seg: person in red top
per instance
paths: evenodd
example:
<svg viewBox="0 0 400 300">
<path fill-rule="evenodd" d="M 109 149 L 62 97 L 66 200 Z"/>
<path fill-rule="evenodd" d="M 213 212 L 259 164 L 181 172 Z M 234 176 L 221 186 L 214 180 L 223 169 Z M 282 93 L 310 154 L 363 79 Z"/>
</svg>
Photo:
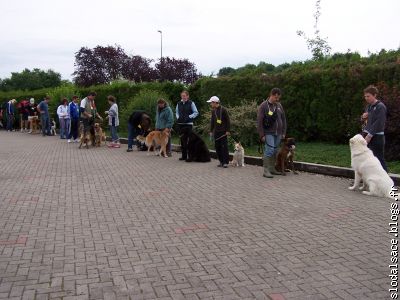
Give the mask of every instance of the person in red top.
<svg viewBox="0 0 400 300">
<path fill-rule="evenodd" d="M 24 99 L 18 105 L 20 116 L 20 131 L 23 132 L 28 130 L 28 124 L 29 110 L 29 106 L 30 104 L 28 100 Z"/>
</svg>

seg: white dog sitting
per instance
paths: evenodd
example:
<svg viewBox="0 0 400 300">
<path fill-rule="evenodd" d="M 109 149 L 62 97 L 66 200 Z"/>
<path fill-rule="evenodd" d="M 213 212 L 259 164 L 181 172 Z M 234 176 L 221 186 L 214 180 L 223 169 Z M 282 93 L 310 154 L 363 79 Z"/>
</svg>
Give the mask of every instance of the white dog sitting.
<svg viewBox="0 0 400 300">
<path fill-rule="evenodd" d="M 244 149 L 240 142 L 236 143 L 235 141 L 234 146 L 234 152 L 232 161 L 230 163 L 231 165 L 236 166 L 240 166 L 244 167 L 245 166 L 244 159 L 245 154 L 244 153 Z"/>
<path fill-rule="evenodd" d="M 378 159 L 373 154 L 371 150 L 367 146 L 366 140 L 359 133 L 349 140 L 351 154 L 351 164 L 355 174 L 354 185 L 348 188 L 352 190 L 358 187 L 361 191 L 365 188 L 369 189 L 363 191 L 363 194 L 374 196 L 391 198 L 390 194 L 394 185 L 393 181 L 382 167 Z M 363 186 L 359 187 L 360 181 L 363 180 Z"/>
</svg>

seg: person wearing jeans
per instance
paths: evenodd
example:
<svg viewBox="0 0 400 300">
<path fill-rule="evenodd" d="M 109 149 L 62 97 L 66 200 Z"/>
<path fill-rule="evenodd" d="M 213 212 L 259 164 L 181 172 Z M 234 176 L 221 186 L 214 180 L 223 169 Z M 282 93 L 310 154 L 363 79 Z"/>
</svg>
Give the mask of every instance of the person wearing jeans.
<svg viewBox="0 0 400 300">
<path fill-rule="evenodd" d="M 50 121 L 50 120 L 48 108 L 48 104 L 50 100 L 50 96 L 46 96 L 44 100 L 40 102 L 38 106 L 37 105 L 37 109 L 40 114 L 41 125 L 42 131 L 42 135 L 44 136 L 48 135 L 49 136 L 51 135 L 50 128 L 51 130 Z"/>
<path fill-rule="evenodd" d="M 276 155 L 282 138 L 285 138 L 286 132 L 286 117 L 282 106 L 279 101 L 281 94 L 281 90 L 278 88 L 273 88 L 268 99 L 263 102 L 258 109 L 257 120 L 257 130 L 261 141 L 266 144 L 263 146 L 265 147 L 263 161 L 264 170 L 263 175 L 264 177 L 271 178 L 275 175 L 283 175 L 275 169 Z"/>
<path fill-rule="evenodd" d="M 143 135 L 147 133 L 150 127 L 151 123 L 151 119 L 149 115 L 142 111 L 134 111 L 130 116 L 128 120 L 128 147 L 127 152 L 132 152 L 133 150 L 133 144 L 137 144 L 136 137 L 139 135 Z"/>
<path fill-rule="evenodd" d="M 229 115 L 226 109 L 220 105 L 220 101 L 217 96 L 213 96 L 206 102 L 210 103 L 212 110 L 211 117 L 210 132 L 210 136 L 214 137 L 215 144 L 215 148 L 219 162 L 218 167 L 228 168 L 229 161 L 228 137 L 230 134 L 230 120 Z"/>
<path fill-rule="evenodd" d="M 364 91 L 364 97 L 368 105 L 365 112 L 362 116 L 362 119 L 367 121 L 366 125 L 363 131 L 363 135 L 375 157 L 377 157 L 381 164 L 383 169 L 387 172 L 387 166 L 384 157 L 385 137 L 384 132 L 387 115 L 387 111 L 386 106 L 376 98 L 379 92 L 375 86 L 368 86 Z"/>
<path fill-rule="evenodd" d="M 70 126 L 70 116 L 69 112 L 68 99 L 64 98 L 61 105 L 59 106 L 57 110 L 57 114 L 59 119 L 60 129 L 60 137 L 61 139 L 65 139 L 69 136 Z"/>
<path fill-rule="evenodd" d="M 108 114 L 107 118 L 109 119 L 109 123 L 112 141 L 110 145 L 108 146 L 116 148 L 120 148 L 119 137 L 117 131 L 117 129 L 119 125 L 118 106 L 116 103 L 116 98 L 111 95 L 107 97 L 108 102 L 110 106 L 110 109 L 104 113 Z"/>
</svg>

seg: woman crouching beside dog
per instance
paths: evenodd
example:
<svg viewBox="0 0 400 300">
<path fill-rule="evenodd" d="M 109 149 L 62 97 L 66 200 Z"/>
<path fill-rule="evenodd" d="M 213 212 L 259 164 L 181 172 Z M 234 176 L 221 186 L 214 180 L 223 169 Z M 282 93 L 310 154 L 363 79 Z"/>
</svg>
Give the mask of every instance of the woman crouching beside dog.
<svg viewBox="0 0 400 300">
<path fill-rule="evenodd" d="M 259 107 L 257 117 L 257 129 L 261 142 L 265 143 L 264 147 L 263 167 L 264 169 L 263 176 L 267 178 L 273 178 L 273 175 L 282 175 L 282 173 L 277 171 L 275 167 L 277 151 L 282 138 L 285 138 L 287 125 L 286 124 L 286 117 L 282 106 L 279 102 L 281 95 L 281 90 L 278 88 L 273 88 L 270 93 L 270 95 Z"/>
</svg>

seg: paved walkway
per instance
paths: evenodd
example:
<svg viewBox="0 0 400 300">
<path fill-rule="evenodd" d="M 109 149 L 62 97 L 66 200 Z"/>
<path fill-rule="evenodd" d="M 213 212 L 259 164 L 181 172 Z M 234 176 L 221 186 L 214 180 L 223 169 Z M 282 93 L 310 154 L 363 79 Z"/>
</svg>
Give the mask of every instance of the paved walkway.
<svg viewBox="0 0 400 300">
<path fill-rule="evenodd" d="M 124 145 L 121 149 L 100 148 L 85 150 L 57 138 L 0 131 L 0 299 L 274 299 L 389 299 L 389 272 L 390 238 L 388 231 L 390 200 L 373 198 L 347 190 L 348 180 L 304 173 L 271 180 L 261 177 L 261 167 L 253 167 L 218 169 L 215 161 L 204 164 L 179 162 L 177 154 L 168 159 L 150 156 L 142 152 L 127 153 Z"/>
</svg>

